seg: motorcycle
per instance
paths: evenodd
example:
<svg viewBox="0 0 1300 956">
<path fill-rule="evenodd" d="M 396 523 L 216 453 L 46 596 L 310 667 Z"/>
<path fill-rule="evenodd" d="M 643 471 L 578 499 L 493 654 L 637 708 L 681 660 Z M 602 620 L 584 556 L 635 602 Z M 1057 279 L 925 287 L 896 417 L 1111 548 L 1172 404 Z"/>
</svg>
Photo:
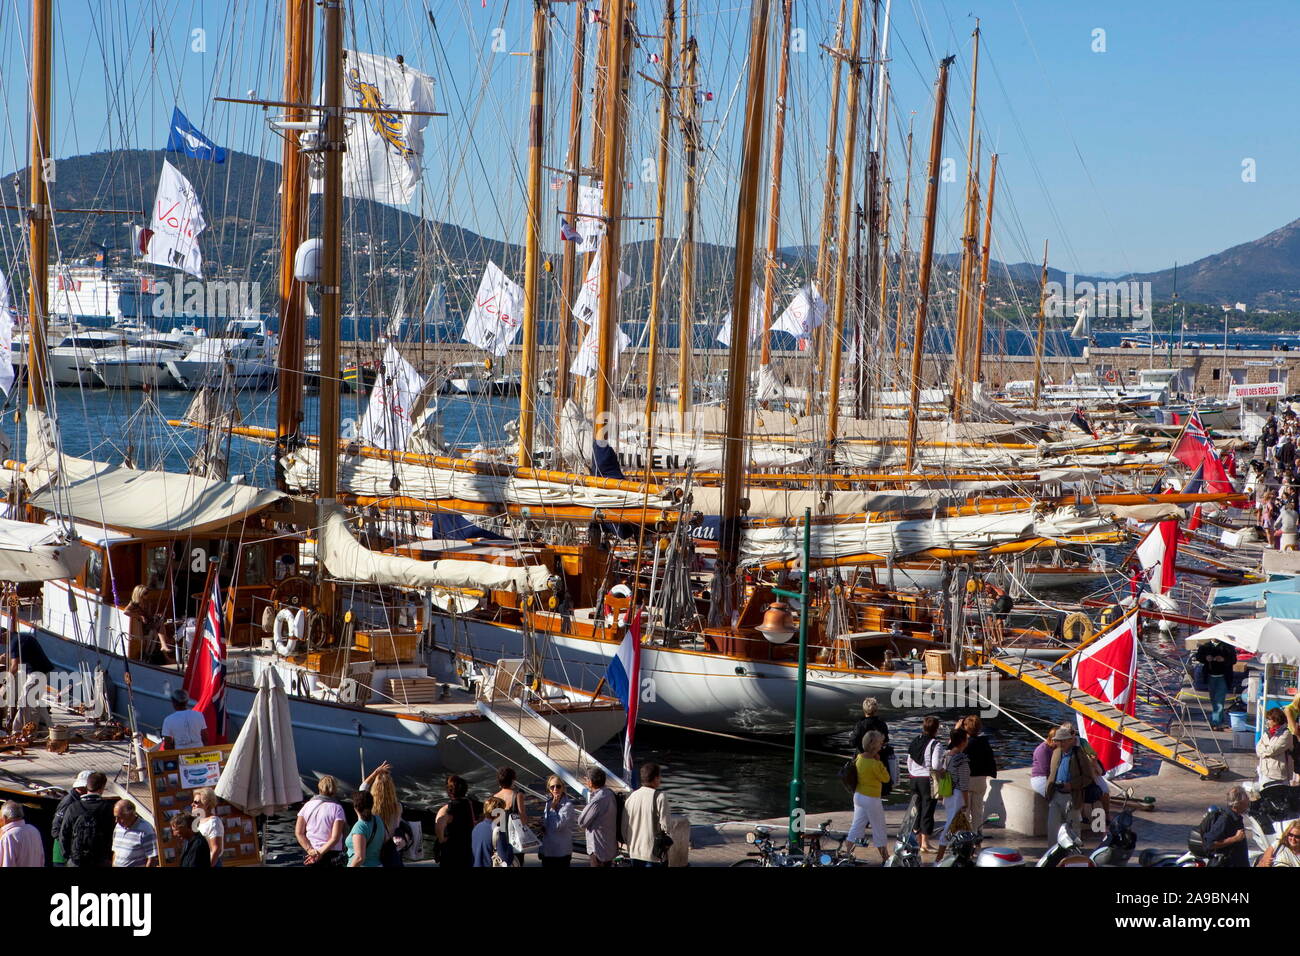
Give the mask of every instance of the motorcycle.
<svg viewBox="0 0 1300 956">
<path fill-rule="evenodd" d="M 884 867 L 905 868 L 918 868 L 922 866 L 919 845 L 915 832 L 910 830 L 904 830 L 896 840 L 894 852 L 885 863 Z"/>
<path fill-rule="evenodd" d="M 1036 867 L 1078 866 L 1080 857 L 1085 862 L 1081 865 L 1093 865 L 1078 837 L 1067 823 L 1063 823 L 1059 829 L 1055 843 L 1046 850 L 1036 863 Z"/>
<path fill-rule="evenodd" d="M 1095 866 L 1104 867 L 1126 866 L 1133 853 L 1137 840 L 1136 834 L 1133 829 L 1133 816 L 1132 811 L 1125 809 L 1113 815 L 1108 825 L 1106 833 L 1100 845 L 1089 857 Z"/>
</svg>

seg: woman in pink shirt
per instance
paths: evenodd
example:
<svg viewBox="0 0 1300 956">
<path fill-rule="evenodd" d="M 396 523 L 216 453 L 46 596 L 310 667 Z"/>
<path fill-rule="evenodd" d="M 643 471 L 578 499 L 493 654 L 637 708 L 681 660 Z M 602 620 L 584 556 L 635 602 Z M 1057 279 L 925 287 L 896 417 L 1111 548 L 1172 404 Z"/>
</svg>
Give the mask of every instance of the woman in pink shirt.
<svg viewBox="0 0 1300 956">
<path fill-rule="evenodd" d="M 296 841 L 307 853 L 306 865 L 339 865 L 342 859 L 343 839 L 346 829 L 346 817 L 342 806 L 336 798 L 337 782 L 333 776 L 325 775 L 320 778 L 318 785 L 318 794 L 310 799 L 299 812 L 295 828 Z"/>
</svg>

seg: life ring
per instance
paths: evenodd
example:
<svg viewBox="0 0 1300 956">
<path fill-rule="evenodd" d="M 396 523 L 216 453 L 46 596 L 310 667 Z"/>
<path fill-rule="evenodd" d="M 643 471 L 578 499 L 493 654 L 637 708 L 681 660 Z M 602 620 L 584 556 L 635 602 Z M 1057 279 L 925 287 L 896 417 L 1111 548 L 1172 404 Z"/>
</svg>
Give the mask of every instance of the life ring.
<svg viewBox="0 0 1300 956">
<path fill-rule="evenodd" d="M 301 608 L 295 609 L 284 607 L 276 615 L 273 628 L 273 641 L 276 652 L 282 656 L 287 657 L 294 655 L 306 631 L 306 610 Z M 285 636 L 286 627 L 292 636 Z"/>
<path fill-rule="evenodd" d="M 1090 618 L 1082 612 L 1073 612 L 1065 618 L 1062 628 L 1063 636 L 1069 641 L 1081 643 L 1091 638 L 1094 632 L 1093 624 Z"/>
<path fill-rule="evenodd" d="M 1107 382 L 1116 383 L 1119 378 L 1117 371 L 1113 369 L 1110 369 L 1105 372 L 1104 377 Z"/>
</svg>

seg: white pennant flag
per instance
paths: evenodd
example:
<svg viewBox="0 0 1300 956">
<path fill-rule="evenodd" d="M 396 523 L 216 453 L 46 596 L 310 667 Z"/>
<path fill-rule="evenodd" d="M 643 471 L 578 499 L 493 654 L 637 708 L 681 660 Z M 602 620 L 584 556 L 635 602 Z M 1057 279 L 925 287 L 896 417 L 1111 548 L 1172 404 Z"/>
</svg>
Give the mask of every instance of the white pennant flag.
<svg viewBox="0 0 1300 956">
<path fill-rule="evenodd" d="M 601 266 L 602 256 L 598 250 L 593 258 L 574 304 L 572 312 L 575 318 L 584 323 L 591 325 L 598 309 L 600 300 Z M 618 293 L 621 294 L 630 282 L 630 276 L 620 270 L 618 274 Z"/>
<path fill-rule="evenodd" d="M 431 117 L 414 115 L 410 111 L 430 112 L 434 109 L 433 78 L 387 57 L 347 50 L 344 77 L 344 106 L 364 109 L 346 114 L 349 121 L 343 167 L 343 188 L 346 196 L 399 205 L 410 202 L 421 179 L 424 130 Z M 323 180 L 314 178 L 310 187 L 313 194 L 323 191 Z"/>
<path fill-rule="evenodd" d="M 171 164 L 164 161 L 148 234 L 140 238 L 144 261 L 177 269 L 202 278 L 202 260 L 197 238 L 207 226 L 197 194 L 191 183 Z"/>
<path fill-rule="evenodd" d="M 750 308 L 750 317 L 748 334 L 749 342 L 751 346 L 760 340 L 762 330 L 763 292 L 756 283 L 752 288 Z M 724 317 L 722 324 L 716 336 L 716 340 L 725 346 L 730 346 L 731 340 L 732 313 L 730 310 Z"/>
<path fill-rule="evenodd" d="M 824 324 L 828 311 L 828 305 L 817 292 L 815 285 L 811 284 L 800 289 L 794 298 L 772 327 L 774 331 L 786 332 L 800 339 L 808 339 L 812 330 Z"/>
<path fill-rule="evenodd" d="M 517 335 L 523 318 L 524 290 L 499 269 L 494 262 L 489 261 L 477 292 L 474 304 L 466 323 L 462 339 L 498 356 L 504 356 Z"/>
<path fill-rule="evenodd" d="M 14 370 L 12 362 L 12 343 L 14 318 L 11 309 L 10 291 L 5 274 L 0 270 L 0 389 L 7 397 L 14 382 Z"/>
<path fill-rule="evenodd" d="M 385 352 L 379 377 L 372 389 L 366 412 L 358 428 L 358 439 L 372 447 L 401 451 L 405 449 L 413 431 L 412 410 L 425 385 L 425 381 L 408 361 L 404 359 L 391 342 Z"/>
<path fill-rule="evenodd" d="M 598 248 L 600 239 L 606 233 L 606 225 L 604 219 L 600 218 L 603 214 L 603 187 L 583 184 L 578 187 L 578 206 L 576 220 L 576 230 L 580 238 L 576 251 L 580 253 L 593 252 Z"/>
<path fill-rule="evenodd" d="M 580 346 L 569 373 L 577 376 L 588 377 L 594 374 L 599 368 L 598 357 L 598 328 L 593 324 L 588 330 Z M 618 356 L 630 345 L 631 339 L 617 326 L 613 354 L 614 368 L 609 370 L 607 376 L 611 378 L 615 376 L 618 362 Z"/>
</svg>

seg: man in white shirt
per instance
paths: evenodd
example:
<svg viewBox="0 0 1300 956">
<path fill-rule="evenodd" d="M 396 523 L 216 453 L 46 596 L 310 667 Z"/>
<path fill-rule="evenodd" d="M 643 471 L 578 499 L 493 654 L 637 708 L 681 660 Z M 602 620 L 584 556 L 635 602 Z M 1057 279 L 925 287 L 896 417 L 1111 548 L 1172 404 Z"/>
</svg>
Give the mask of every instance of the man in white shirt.
<svg viewBox="0 0 1300 956">
<path fill-rule="evenodd" d="M 192 703 L 187 692 L 183 689 L 176 689 L 171 695 L 174 711 L 164 719 L 162 726 L 165 749 L 182 749 L 203 746 L 206 742 L 206 719 L 202 714 L 190 708 Z"/>
<path fill-rule="evenodd" d="M 6 801 L 0 809 L 0 867 L 45 867 L 46 856 L 43 843 L 39 830 L 25 821 L 23 807 L 15 801 Z"/>
</svg>

